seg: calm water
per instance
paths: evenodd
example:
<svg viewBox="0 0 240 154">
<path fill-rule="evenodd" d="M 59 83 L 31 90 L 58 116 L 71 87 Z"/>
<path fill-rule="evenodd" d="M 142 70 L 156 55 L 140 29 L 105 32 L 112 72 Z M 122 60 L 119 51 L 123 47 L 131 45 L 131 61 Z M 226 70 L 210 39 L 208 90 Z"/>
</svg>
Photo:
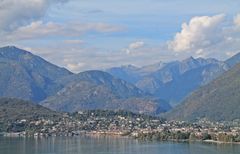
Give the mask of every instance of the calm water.
<svg viewBox="0 0 240 154">
<path fill-rule="evenodd" d="M 0 137 L 0 154 L 240 154 L 240 145 L 220 145 L 212 144 L 190 143 L 192 144 L 184 143 L 156 142 L 142 142 L 135 140 L 123 138 L 101 137 L 67 137 L 45 138 L 41 139 L 13 138 L 6 138 Z"/>
</svg>

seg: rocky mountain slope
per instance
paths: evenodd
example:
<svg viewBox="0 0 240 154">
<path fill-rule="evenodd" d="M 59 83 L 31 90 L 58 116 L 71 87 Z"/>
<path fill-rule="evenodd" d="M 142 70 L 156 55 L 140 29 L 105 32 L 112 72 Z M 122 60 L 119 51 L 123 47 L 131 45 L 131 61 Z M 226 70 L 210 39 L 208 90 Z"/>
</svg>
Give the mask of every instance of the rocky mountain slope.
<svg viewBox="0 0 240 154">
<path fill-rule="evenodd" d="M 12 97 L 19 98 L 27 100 L 32 100 L 36 102 L 42 101 L 47 97 L 55 93 L 63 86 L 55 82 L 55 80 L 72 74 L 71 72 L 63 68 L 54 65 L 46 61 L 40 57 L 32 54 L 32 53 L 17 48 L 12 46 L 0 48 L 0 97 Z"/>
<path fill-rule="evenodd" d="M 195 120 L 201 118 L 205 118 L 218 121 L 229 120 L 239 119 L 240 117 L 240 64 L 237 64 L 231 69 L 215 80 L 208 84 L 202 87 L 191 95 L 181 104 L 171 111 L 165 115 L 168 119 L 187 120 Z"/>
<path fill-rule="evenodd" d="M 155 99 L 152 96 L 145 93 L 133 85 L 128 83 L 125 81 L 116 78 L 105 72 L 99 71 L 89 71 L 81 73 L 62 79 L 70 82 L 54 96 L 50 97 L 46 100 L 41 103 L 44 106 L 55 110 L 72 112 L 80 110 L 103 109 L 109 109 L 113 110 L 117 109 L 126 110 L 138 113 L 153 114 L 157 114 L 168 111 L 172 107 L 166 102 L 161 100 Z"/>
<path fill-rule="evenodd" d="M 239 63 L 240 61 L 240 53 L 237 53 L 237 54 L 226 60 L 225 63 L 229 65 L 231 67 L 232 67 Z"/>
</svg>

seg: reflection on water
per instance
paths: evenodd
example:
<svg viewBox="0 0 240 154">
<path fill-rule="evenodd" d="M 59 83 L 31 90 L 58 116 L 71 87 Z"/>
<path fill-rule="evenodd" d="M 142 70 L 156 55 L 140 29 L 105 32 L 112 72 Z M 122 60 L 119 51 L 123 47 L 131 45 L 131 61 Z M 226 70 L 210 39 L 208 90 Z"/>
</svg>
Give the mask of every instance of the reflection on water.
<svg viewBox="0 0 240 154">
<path fill-rule="evenodd" d="M 6 138 L 0 137 L 0 154 L 240 154 L 240 145 L 223 144 L 217 145 L 217 144 L 185 143 L 159 142 L 143 142 L 127 138 L 101 137 L 63 137 L 41 138 Z"/>
</svg>

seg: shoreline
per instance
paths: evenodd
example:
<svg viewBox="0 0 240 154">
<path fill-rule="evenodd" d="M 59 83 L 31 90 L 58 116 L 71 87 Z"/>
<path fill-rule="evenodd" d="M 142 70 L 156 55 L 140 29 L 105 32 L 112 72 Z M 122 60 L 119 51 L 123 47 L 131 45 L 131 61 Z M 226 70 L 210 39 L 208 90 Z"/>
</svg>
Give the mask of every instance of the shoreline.
<svg viewBox="0 0 240 154">
<path fill-rule="evenodd" d="M 206 143 L 210 143 L 221 144 L 235 144 L 240 145 L 240 142 L 225 142 L 221 141 L 209 140 L 203 140 L 202 142 Z"/>
<path fill-rule="evenodd" d="M 140 139 L 133 137 L 133 136 L 116 133 L 103 132 L 99 133 L 95 132 L 87 132 L 76 135 L 69 136 L 67 135 L 62 135 L 50 136 L 46 135 L 38 136 L 30 136 L 24 135 L 20 133 L 8 133 L 0 132 L 0 137 L 5 138 L 3 137 L 10 138 L 17 138 L 21 137 L 28 138 L 36 138 L 61 137 L 79 137 L 83 136 L 98 137 L 107 137 L 122 138 L 126 138 L 139 140 L 150 141 L 168 142 L 173 142 L 178 143 L 176 142 L 183 143 L 187 143 L 196 142 L 218 144 L 231 144 L 240 145 L 240 142 L 227 142 L 211 140 L 191 140 L 187 139 L 181 140 L 174 139 L 164 140 L 156 140 Z"/>
</svg>

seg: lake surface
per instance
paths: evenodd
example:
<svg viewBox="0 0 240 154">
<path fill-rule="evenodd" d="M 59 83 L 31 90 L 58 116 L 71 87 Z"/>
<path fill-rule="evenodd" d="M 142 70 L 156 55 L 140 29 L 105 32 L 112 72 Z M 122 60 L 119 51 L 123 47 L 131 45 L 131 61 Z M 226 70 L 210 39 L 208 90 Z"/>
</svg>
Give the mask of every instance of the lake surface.
<svg viewBox="0 0 240 154">
<path fill-rule="evenodd" d="M 184 143 L 162 142 L 145 142 L 127 138 L 101 137 L 64 137 L 42 138 L 35 139 L 33 138 L 12 138 L 0 137 L 0 154 L 240 154 L 240 145 L 224 144 L 219 145 L 215 144 L 199 143 Z"/>
</svg>

